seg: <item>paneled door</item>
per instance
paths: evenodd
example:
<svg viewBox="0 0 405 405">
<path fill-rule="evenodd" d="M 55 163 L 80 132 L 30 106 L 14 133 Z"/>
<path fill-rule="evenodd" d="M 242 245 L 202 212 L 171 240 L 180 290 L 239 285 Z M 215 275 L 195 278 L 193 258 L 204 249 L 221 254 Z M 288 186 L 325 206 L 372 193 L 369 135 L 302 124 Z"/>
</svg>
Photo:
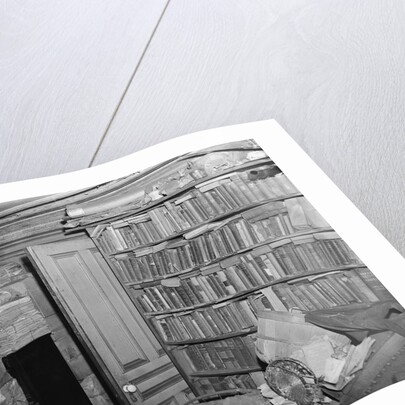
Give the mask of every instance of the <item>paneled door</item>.
<svg viewBox="0 0 405 405">
<path fill-rule="evenodd" d="M 182 403 L 178 399 L 184 396 L 181 392 L 188 387 L 150 330 L 123 288 L 90 238 L 85 236 L 59 242 L 29 247 L 28 252 L 42 279 L 84 345 L 89 351 L 95 362 L 106 376 L 116 395 L 116 402 L 127 405 L 132 404 L 156 405 L 171 403 L 170 398 L 176 398 L 173 403 Z"/>
</svg>

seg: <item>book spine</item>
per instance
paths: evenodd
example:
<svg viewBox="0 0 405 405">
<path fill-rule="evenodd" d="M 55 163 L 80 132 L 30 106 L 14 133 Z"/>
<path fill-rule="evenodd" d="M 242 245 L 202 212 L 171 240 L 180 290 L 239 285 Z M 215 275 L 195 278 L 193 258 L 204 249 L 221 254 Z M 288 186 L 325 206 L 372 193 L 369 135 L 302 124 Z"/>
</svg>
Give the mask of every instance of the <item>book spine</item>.
<svg viewBox="0 0 405 405">
<path fill-rule="evenodd" d="M 249 203 L 254 203 L 258 201 L 258 199 L 254 192 L 251 190 L 245 182 L 240 173 L 239 173 L 232 177 L 232 181 L 238 186 L 244 196 L 248 199 Z"/>
<path fill-rule="evenodd" d="M 198 277 L 197 278 L 199 283 L 202 285 L 212 298 L 211 301 L 216 300 L 220 298 L 220 296 L 208 281 L 205 276 L 200 276 Z"/>
<path fill-rule="evenodd" d="M 179 229 L 179 233 L 181 231 L 187 230 L 190 226 L 190 225 L 183 216 L 180 215 L 178 211 L 176 206 L 173 203 L 169 202 L 165 202 L 164 205 L 169 213 L 171 214 L 171 216 L 178 225 Z"/>
<path fill-rule="evenodd" d="M 183 307 L 181 306 L 188 307 L 192 307 L 193 305 L 193 303 L 189 296 L 187 294 L 182 285 L 179 287 L 173 287 L 173 289 L 177 294 L 177 295 L 180 299 L 180 301 L 182 304 L 179 308 Z"/>
<path fill-rule="evenodd" d="M 263 201 L 267 199 L 267 195 L 259 185 L 257 182 L 249 178 L 249 174 L 251 171 L 247 172 L 244 172 L 240 173 L 240 176 L 246 185 L 250 190 L 256 201 Z"/>
<path fill-rule="evenodd" d="M 296 304 L 286 292 L 285 294 L 285 289 L 288 288 L 286 285 L 277 284 L 279 285 L 274 285 L 271 289 L 274 293 L 275 295 L 287 310 L 291 309 L 296 308 Z M 269 302 L 273 305 L 272 301 Z M 268 296 L 267 293 L 266 296 Z"/>
<path fill-rule="evenodd" d="M 312 284 L 326 302 L 327 307 L 333 307 L 341 305 L 341 301 L 334 295 L 331 292 L 328 288 L 325 288 L 324 284 L 318 279 L 314 282 L 312 282 Z"/>
<path fill-rule="evenodd" d="M 336 289 L 331 282 L 327 279 L 319 279 L 318 282 L 329 295 L 331 297 L 333 297 L 333 301 L 337 303 L 337 305 L 345 305 L 349 303 Z"/>
<path fill-rule="evenodd" d="M 244 285 L 245 287 L 245 289 L 250 289 L 254 287 L 255 287 L 255 283 L 254 279 L 251 278 L 244 268 L 244 267 L 239 264 L 238 264 L 234 266 L 235 270 L 235 271 L 237 275 Z"/>
<path fill-rule="evenodd" d="M 226 226 L 221 229 L 221 231 L 226 235 L 226 239 L 229 243 L 231 245 L 232 251 L 236 251 L 239 250 L 241 245 L 240 246 L 239 242 L 235 236 L 230 226 Z"/>
<path fill-rule="evenodd" d="M 205 221 L 205 217 L 197 208 L 193 200 L 189 199 L 191 200 L 184 201 L 182 204 L 183 209 L 188 212 L 193 221 L 193 224 L 197 225 Z"/>
<path fill-rule="evenodd" d="M 229 281 L 238 293 L 239 292 L 243 291 L 247 288 L 243 282 L 237 273 L 235 267 L 231 266 L 226 268 L 226 275 Z"/>
<path fill-rule="evenodd" d="M 225 256 L 234 252 L 234 250 L 231 245 L 226 234 L 224 229 L 220 228 L 215 232 L 214 233 L 215 236 L 217 241 L 220 246 L 220 250 L 223 251 L 223 256 Z"/>
<path fill-rule="evenodd" d="M 366 268 L 355 269 L 357 273 L 365 283 L 369 286 L 370 290 L 374 293 L 379 300 L 393 300 L 394 298 L 384 286 L 370 270 Z"/>
<path fill-rule="evenodd" d="M 299 290 L 313 306 L 314 310 L 322 309 L 323 308 L 321 304 L 319 302 L 308 290 L 305 285 L 306 284 L 297 284 L 296 286 Z"/>
<path fill-rule="evenodd" d="M 222 250 L 224 246 L 220 244 L 220 243 L 215 232 L 211 232 L 207 234 L 206 235 L 209 243 L 212 247 L 213 252 L 214 256 L 214 260 L 222 257 L 227 254 L 226 253 L 226 252 Z"/>
<path fill-rule="evenodd" d="M 237 209 L 244 207 L 250 203 L 245 199 L 243 197 L 233 182 L 229 179 L 225 180 L 220 181 L 221 185 L 225 188 L 228 193 L 233 200 L 235 204 Z"/>
<path fill-rule="evenodd" d="M 223 184 L 220 184 L 216 189 L 219 194 L 222 198 L 222 199 L 226 201 L 227 204 L 230 208 L 230 210 L 235 210 L 239 208 L 240 206 L 238 202 L 234 197 L 229 191 L 227 187 Z"/>
<path fill-rule="evenodd" d="M 228 278 L 227 274 L 223 271 L 218 271 L 217 274 L 217 276 L 220 282 L 224 287 L 227 293 L 227 295 L 232 295 L 237 293 L 237 291 L 235 287 L 234 287 L 232 283 Z"/>
<path fill-rule="evenodd" d="M 206 310 L 200 314 L 202 314 L 202 315 L 210 326 L 214 334 L 214 336 L 221 335 L 222 333 L 221 329 L 219 327 L 215 322 L 210 313 Z"/>
<path fill-rule="evenodd" d="M 291 291 L 292 294 L 297 297 L 304 308 L 308 311 L 312 311 L 317 309 L 316 307 L 311 300 L 307 298 L 307 296 L 303 293 L 299 287 L 295 285 L 291 285 L 290 287 Z"/>
<path fill-rule="evenodd" d="M 170 236 L 173 232 L 171 228 L 166 222 L 166 220 L 162 214 L 161 209 L 160 211 L 158 207 L 149 211 L 148 213 L 152 221 L 144 224 L 147 230 L 151 237 L 155 242 Z"/>
<path fill-rule="evenodd" d="M 331 275 L 327 276 L 327 280 L 330 282 L 333 287 L 343 298 L 347 303 L 351 303 L 362 302 L 361 298 L 360 298 L 347 288 L 347 283 L 344 283 L 341 278 L 342 278 L 341 274 L 334 274 L 336 275 Z"/>
<path fill-rule="evenodd" d="M 251 202 L 249 199 L 241 189 L 236 180 L 236 182 L 231 177 L 230 180 L 228 184 L 229 189 L 231 190 L 234 196 L 237 196 L 241 203 L 241 205 L 239 206 L 243 207 L 251 204 Z"/>
<path fill-rule="evenodd" d="M 358 269 L 351 271 L 347 272 L 347 276 L 350 281 L 350 284 L 355 288 L 360 291 L 362 295 L 365 302 L 377 302 L 380 300 L 389 299 L 393 296 L 387 292 L 390 295 L 383 295 L 381 296 L 377 295 L 377 289 L 383 287 L 385 291 L 385 289 L 377 279 L 378 284 L 368 284 L 365 280 L 369 279 L 370 275 L 374 278 L 376 277 L 367 269 L 363 269 L 367 272 L 363 272 L 364 278 L 359 274 L 359 270 L 364 270 L 362 269 Z"/>
<path fill-rule="evenodd" d="M 309 294 L 311 294 L 312 300 L 314 302 L 315 302 L 318 309 L 328 309 L 334 306 L 333 303 L 328 303 L 330 302 L 326 301 L 322 295 L 315 287 L 312 283 L 304 283 L 306 284 L 302 284 Z"/>
<path fill-rule="evenodd" d="M 264 284 L 268 281 L 266 279 L 261 277 L 261 271 L 259 267 L 254 260 L 248 260 L 251 259 L 246 256 L 241 256 L 240 259 L 241 259 L 241 263 L 246 271 L 249 275 L 250 279 L 253 281 L 254 285 L 259 285 Z"/>
<path fill-rule="evenodd" d="M 196 305 L 200 303 L 205 303 L 203 295 L 200 294 L 199 289 L 196 288 L 193 284 L 189 278 L 182 280 L 182 283 L 188 294 L 192 299 L 192 300 Z"/>
<path fill-rule="evenodd" d="M 260 270 L 260 272 L 261 276 L 265 283 L 271 282 L 275 280 L 276 278 L 275 274 L 277 274 L 270 261 L 268 260 L 266 255 L 263 255 L 259 256 L 254 256 L 253 259 L 256 264 Z M 265 260 L 262 260 L 264 256 Z"/>
</svg>

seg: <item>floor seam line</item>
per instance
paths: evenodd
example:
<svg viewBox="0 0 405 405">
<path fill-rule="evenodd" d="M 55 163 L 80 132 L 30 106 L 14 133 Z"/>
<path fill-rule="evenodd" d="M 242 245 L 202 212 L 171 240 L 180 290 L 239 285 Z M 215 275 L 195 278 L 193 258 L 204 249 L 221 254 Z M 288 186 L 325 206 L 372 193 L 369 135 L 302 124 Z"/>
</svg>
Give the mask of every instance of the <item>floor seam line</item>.
<svg viewBox="0 0 405 405">
<path fill-rule="evenodd" d="M 128 82 L 117 104 L 109 121 L 105 130 L 89 163 L 88 168 L 92 167 L 93 164 L 110 129 L 113 122 L 131 85 L 136 74 L 153 39 L 168 7 L 171 0 L 167 0 L 167 2 L 161 13 L 153 30 L 140 57 Z"/>
</svg>

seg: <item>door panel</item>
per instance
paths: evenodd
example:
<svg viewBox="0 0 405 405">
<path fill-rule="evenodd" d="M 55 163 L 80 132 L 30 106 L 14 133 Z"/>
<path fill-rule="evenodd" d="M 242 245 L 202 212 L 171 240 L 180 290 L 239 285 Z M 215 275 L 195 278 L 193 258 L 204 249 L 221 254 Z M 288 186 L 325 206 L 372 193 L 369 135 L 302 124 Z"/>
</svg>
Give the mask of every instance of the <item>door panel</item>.
<svg viewBox="0 0 405 405">
<path fill-rule="evenodd" d="M 186 384 L 169 358 L 165 353 L 98 250 L 90 239 L 85 236 L 75 239 L 27 248 L 29 253 L 46 285 L 59 304 L 76 331 L 110 381 L 123 404 L 143 403 L 152 405 L 157 404 L 187 388 Z M 123 393 L 123 386 L 127 384 L 134 384 L 138 390 L 134 393 Z"/>
</svg>

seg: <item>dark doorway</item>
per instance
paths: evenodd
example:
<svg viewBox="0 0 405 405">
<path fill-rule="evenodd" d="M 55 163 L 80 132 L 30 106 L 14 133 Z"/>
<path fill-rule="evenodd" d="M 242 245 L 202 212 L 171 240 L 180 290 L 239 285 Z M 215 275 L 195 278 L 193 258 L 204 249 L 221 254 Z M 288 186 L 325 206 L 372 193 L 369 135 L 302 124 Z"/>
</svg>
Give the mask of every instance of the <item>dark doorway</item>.
<svg viewBox="0 0 405 405">
<path fill-rule="evenodd" d="M 29 344 L 16 352 L 9 355 L 2 360 L 8 372 L 17 380 L 24 392 L 28 400 L 29 404 L 36 405 L 91 405 L 91 403 L 49 335 L 45 335 Z"/>
</svg>

